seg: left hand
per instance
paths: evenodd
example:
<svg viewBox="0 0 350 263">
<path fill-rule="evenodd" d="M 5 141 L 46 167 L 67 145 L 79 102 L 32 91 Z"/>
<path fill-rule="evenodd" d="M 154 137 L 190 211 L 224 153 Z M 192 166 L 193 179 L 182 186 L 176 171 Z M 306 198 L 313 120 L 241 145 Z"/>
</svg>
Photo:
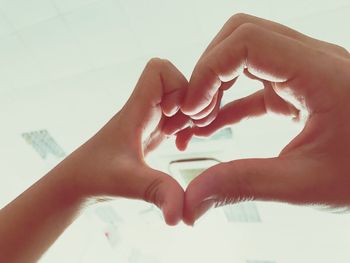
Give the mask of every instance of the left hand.
<svg viewBox="0 0 350 263">
<path fill-rule="evenodd" d="M 152 59 L 147 65 L 138 82 L 135 89 L 130 98 L 121 111 L 112 118 L 98 133 L 66 159 L 63 163 L 68 164 L 72 167 L 74 172 L 73 179 L 80 194 L 84 197 L 97 197 L 110 196 L 140 199 L 153 203 L 162 209 L 166 223 L 170 225 L 176 224 L 182 217 L 184 192 L 178 182 L 168 175 L 159 171 L 150 168 L 144 161 L 144 155 L 156 148 L 165 137 L 164 130 L 181 128 L 186 124 L 187 118 L 179 111 L 179 105 L 188 83 L 184 76 L 169 62 L 161 59 Z"/>
</svg>

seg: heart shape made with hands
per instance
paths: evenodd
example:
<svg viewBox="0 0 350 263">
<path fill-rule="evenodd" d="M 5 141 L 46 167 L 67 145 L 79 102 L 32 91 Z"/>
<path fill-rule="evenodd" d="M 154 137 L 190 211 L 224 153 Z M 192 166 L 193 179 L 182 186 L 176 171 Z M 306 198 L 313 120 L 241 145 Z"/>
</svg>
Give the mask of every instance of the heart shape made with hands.
<svg viewBox="0 0 350 263">
<path fill-rule="evenodd" d="M 272 88 L 264 81 L 265 89 L 245 98 L 227 105 L 221 110 L 219 106 L 224 91 L 234 84 L 235 80 L 226 83 L 222 83 L 208 105 L 198 113 L 190 116 L 184 113 L 181 109 L 184 105 L 188 91 L 189 84 L 183 75 L 168 61 L 160 59 L 154 59 L 149 62 L 144 70 L 132 95 L 120 114 L 123 118 L 122 123 L 128 123 L 125 137 L 128 144 L 128 150 L 138 154 L 137 159 L 143 164 L 143 157 L 156 148 L 168 135 L 175 135 L 177 148 L 184 151 L 190 139 L 194 135 L 208 136 L 226 125 L 235 123 L 248 116 L 260 115 L 265 113 L 266 106 L 261 107 L 261 100 L 268 103 L 270 108 L 280 113 L 290 114 L 294 108 L 275 94 Z M 170 176 L 143 166 L 143 173 L 149 174 L 146 181 L 147 186 L 142 198 L 155 204 L 163 210 L 165 219 L 168 224 L 175 224 L 182 219 L 188 224 L 193 224 L 197 218 L 215 204 L 222 204 L 246 198 L 237 193 L 236 197 L 227 198 L 223 201 L 214 195 L 208 195 L 207 189 L 214 189 L 214 184 L 218 189 L 223 187 L 214 175 L 223 169 L 223 163 L 210 168 L 189 185 L 184 196 L 183 190 L 179 184 Z M 203 194 L 207 196 L 203 199 Z M 191 127 L 192 122 L 195 126 Z M 133 120 L 132 124 L 129 120 Z"/>
<path fill-rule="evenodd" d="M 206 82 L 196 80 L 196 75 L 188 82 L 179 70 L 167 60 L 157 59 L 152 59 L 147 65 L 142 74 L 131 97 L 119 115 L 122 119 L 121 123 L 129 123 L 124 128 L 124 139 L 127 144 L 127 152 L 132 152 L 140 163 L 144 165 L 144 156 L 156 148 L 166 138 L 171 135 L 176 135 L 176 145 L 179 150 L 184 150 L 193 135 L 208 136 L 225 126 L 234 124 L 245 118 L 264 114 L 269 110 L 280 114 L 298 116 L 299 111 L 290 103 L 284 100 L 276 94 L 270 81 L 263 80 L 251 74 L 245 69 L 242 73 L 249 77 L 260 81 L 265 88 L 247 97 L 231 102 L 220 109 L 220 104 L 224 92 L 234 84 L 238 76 L 226 82 L 220 80 L 219 84 L 208 77 L 211 73 L 201 74 Z M 253 160 L 234 161 L 234 165 L 222 163 L 209 168 L 191 182 L 184 193 L 178 182 L 170 176 L 143 165 L 140 173 L 148 174 L 140 191 L 136 196 L 155 204 L 162 209 L 167 223 L 172 225 L 183 219 L 187 224 L 191 224 L 211 207 L 253 198 L 249 188 L 249 182 L 242 176 L 231 176 L 232 170 L 245 168 L 248 164 L 254 167 L 261 167 Z M 208 89 L 214 86 L 216 88 L 214 93 L 210 95 L 203 95 L 203 89 Z M 198 90 L 198 85 L 202 90 L 197 94 L 193 94 L 193 90 Z M 268 159 L 263 165 L 269 165 Z M 139 166 L 134 164 L 134 169 Z"/>
<path fill-rule="evenodd" d="M 200 106 L 201 110 L 197 113 L 189 115 L 183 113 L 181 109 L 185 104 L 186 94 L 184 96 L 178 112 L 170 117 L 168 116 L 167 121 L 161 130 L 167 135 L 176 135 L 176 147 L 181 151 L 185 151 L 189 142 L 193 136 L 208 137 L 226 126 L 235 124 L 248 117 L 256 117 L 270 112 L 290 116 L 295 120 L 299 120 L 299 110 L 287 101 L 282 99 L 274 90 L 271 83 L 260 79 L 254 76 L 246 70 L 242 72 L 249 78 L 261 81 L 263 88 L 257 92 L 248 96 L 234 101 L 220 108 L 221 101 L 225 90 L 229 89 L 236 82 L 237 78 L 226 82 L 222 82 L 210 102 Z M 224 170 L 231 171 L 225 164 L 218 164 L 213 167 L 210 167 L 191 182 L 188 186 L 185 193 L 185 203 L 183 219 L 186 223 L 192 225 L 201 216 L 213 206 L 220 206 L 246 200 L 251 200 L 252 198 L 242 191 L 237 189 L 245 182 L 234 182 L 233 180 L 228 196 L 224 189 L 227 182 L 226 178 L 220 182 L 220 176 L 216 176 L 223 173 Z M 232 188 L 232 185 L 237 185 L 236 189 Z"/>
<path fill-rule="evenodd" d="M 216 165 L 203 172 L 190 183 L 185 192 L 174 179 L 167 175 L 145 168 L 144 173 L 153 174 L 148 176 L 137 197 L 153 202 L 162 208 L 167 223 L 174 223 L 182 219 L 188 224 L 193 224 L 197 218 L 214 205 L 222 205 L 248 199 L 275 200 L 297 204 L 325 204 L 336 207 L 350 205 L 350 197 L 348 193 L 350 188 L 348 158 L 350 154 L 350 124 L 348 119 L 350 95 L 349 91 L 349 52 L 334 45 L 308 37 L 282 25 L 251 16 L 239 15 L 230 19 L 210 44 L 197 63 L 188 82 L 178 70 L 168 61 L 154 60 L 149 63 L 141 77 L 131 98 L 124 109 L 128 112 L 122 123 L 134 120 L 126 134 L 130 137 L 128 141 L 138 162 L 143 164 L 143 155 L 156 148 L 163 139 L 172 134 L 176 135 L 176 146 L 183 151 L 193 135 L 208 136 L 226 125 L 237 123 L 244 118 L 258 116 L 270 112 L 291 116 L 297 120 L 302 109 L 309 113 L 303 130 L 275 158 L 236 160 Z M 261 82 L 264 88 L 246 97 L 232 102 L 220 108 L 220 102 L 224 92 L 234 84 L 238 77 L 243 74 Z M 196 127 L 188 127 L 190 123 L 194 123 Z"/>
</svg>

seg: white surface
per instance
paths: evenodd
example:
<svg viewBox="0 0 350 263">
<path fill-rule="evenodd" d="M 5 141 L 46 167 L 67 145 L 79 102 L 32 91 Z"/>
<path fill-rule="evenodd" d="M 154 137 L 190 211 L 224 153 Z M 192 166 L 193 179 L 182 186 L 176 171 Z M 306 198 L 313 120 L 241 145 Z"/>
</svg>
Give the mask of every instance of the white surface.
<svg viewBox="0 0 350 263">
<path fill-rule="evenodd" d="M 0 120 L 1 124 L 0 149 L 0 207 L 6 204 L 43 175 L 54 163 L 44 163 L 33 149 L 29 148 L 20 135 L 24 132 L 46 128 L 68 154 L 92 135 L 125 103 L 147 60 L 155 55 L 170 59 L 189 77 L 194 64 L 207 44 L 230 16 L 239 12 L 246 12 L 284 23 L 312 36 L 336 43 L 350 48 L 350 35 L 348 31 L 350 4 L 347 0 L 330 1 L 226 0 L 216 1 L 102 0 L 0 0 Z M 128 219 L 119 227 L 124 243 L 112 249 L 103 233 L 105 226 L 88 212 L 76 221 L 45 256 L 41 262 L 116 262 L 128 262 L 129 257 L 135 261 L 140 254 L 151 259 L 154 254 L 165 262 L 244 262 L 248 259 L 273 260 L 279 262 L 349 262 L 350 254 L 347 249 L 350 242 L 350 232 L 349 215 L 334 215 L 307 208 L 301 208 L 265 203 L 258 203 L 263 222 L 259 224 L 229 224 L 218 221 L 214 211 L 201 220 L 193 229 L 181 225 L 174 228 L 167 228 L 160 219 L 149 224 L 149 218 L 156 218 L 153 213 L 146 218 L 138 216 L 137 211 L 146 204 L 134 202 L 117 201 L 114 205 L 118 214 Z M 225 160 L 254 156 L 274 156 L 301 127 L 289 125 L 289 121 L 269 117 L 263 120 L 242 123 L 234 128 L 234 140 L 231 153 L 223 152 L 221 158 Z M 242 79 L 230 93 L 228 100 L 256 90 L 259 86 L 254 82 Z M 160 149 L 155 166 L 165 170 L 168 160 L 180 156 L 171 144 L 166 144 L 173 157 L 163 155 Z M 274 129 L 261 130 L 261 125 L 267 126 L 266 120 L 274 125 Z"/>
<path fill-rule="evenodd" d="M 29 27 L 35 25 L 48 19 L 58 15 L 57 11 L 51 1 L 43 0 L 25 0 L 27 1 L 19 0 L 0 0 L 0 6 L 3 16 L 8 19 L 8 20 L 14 28 L 16 30 L 20 30 L 26 27 Z"/>
</svg>

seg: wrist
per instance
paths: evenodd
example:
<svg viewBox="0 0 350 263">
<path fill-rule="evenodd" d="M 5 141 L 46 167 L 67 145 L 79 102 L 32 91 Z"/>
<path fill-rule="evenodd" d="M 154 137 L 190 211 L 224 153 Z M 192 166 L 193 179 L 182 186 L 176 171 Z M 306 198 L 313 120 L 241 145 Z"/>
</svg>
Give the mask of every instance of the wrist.
<svg viewBox="0 0 350 263">
<path fill-rule="evenodd" d="M 79 181 L 80 171 L 77 169 L 79 165 L 74 165 L 70 157 L 70 156 L 64 160 L 60 163 L 54 168 L 46 175 L 48 181 L 52 184 L 52 188 L 57 190 L 54 191 L 66 202 L 73 203 L 85 202 L 83 201 L 87 199 L 87 195 L 84 190 L 84 189 Z"/>
</svg>

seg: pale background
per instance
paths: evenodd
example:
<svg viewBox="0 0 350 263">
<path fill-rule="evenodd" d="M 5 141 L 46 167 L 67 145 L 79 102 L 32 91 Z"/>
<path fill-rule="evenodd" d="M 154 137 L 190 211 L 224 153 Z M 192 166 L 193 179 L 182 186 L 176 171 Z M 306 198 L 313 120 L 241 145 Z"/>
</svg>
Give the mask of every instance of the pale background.
<svg viewBox="0 0 350 263">
<path fill-rule="evenodd" d="M 61 158 L 50 154 L 45 160 L 24 139 L 21 134 L 46 129 L 67 155 L 91 136 L 120 109 L 130 94 L 146 62 L 154 56 L 170 59 L 188 78 L 196 61 L 207 44 L 230 16 L 236 13 L 245 12 L 283 23 L 312 36 L 350 48 L 350 2 L 345 0 L 323 1 L 312 0 L 296 1 L 261 0 L 257 1 L 237 0 L 226 1 L 98 0 L 0 0 L 0 207 L 5 205 L 46 173 Z M 240 262 L 280 263 L 305 262 L 350 262 L 350 217 L 346 215 L 337 215 L 309 208 L 302 208 L 270 203 L 256 203 L 252 212 L 248 207 L 235 208 L 236 213 L 247 213 L 239 219 L 227 216 L 222 208 L 212 211 L 192 228 L 181 225 L 172 228 L 165 226 L 159 212 L 151 206 L 142 202 L 118 200 L 112 203 L 90 208 L 67 230 L 40 262 L 131 262 Z M 232 128 L 233 140 L 215 143 L 205 142 L 191 145 L 189 152 L 181 155 L 175 150 L 171 140 L 150 158 L 150 163 L 158 169 L 167 170 L 169 161 L 186 157 L 215 157 L 225 160 L 253 156 L 259 157 L 276 155 L 301 127 L 293 124 L 287 119 L 268 117 L 263 120 L 246 122 Z M 260 87 L 257 83 L 242 79 L 226 97 L 225 101 L 240 97 Z M 249 220 L 249 213 L 258 213 L 258 219 Z"/>
</svg>

